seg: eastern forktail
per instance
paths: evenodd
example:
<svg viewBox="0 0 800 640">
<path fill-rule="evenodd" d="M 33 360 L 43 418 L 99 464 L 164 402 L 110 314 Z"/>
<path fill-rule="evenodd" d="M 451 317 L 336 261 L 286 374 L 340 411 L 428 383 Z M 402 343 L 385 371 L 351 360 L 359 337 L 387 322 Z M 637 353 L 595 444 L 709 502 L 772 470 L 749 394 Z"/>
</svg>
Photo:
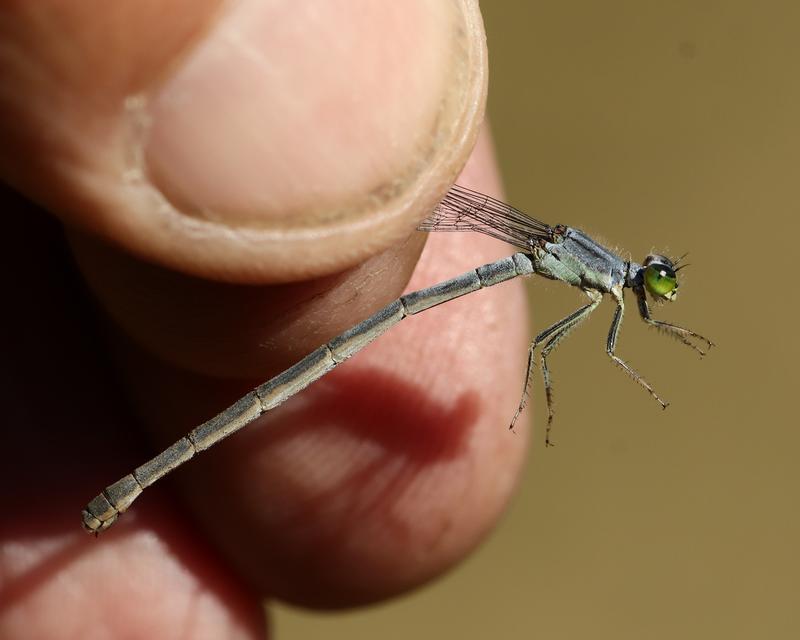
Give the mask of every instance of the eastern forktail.
<svg viewBox="0 0 800 640">
<path fill-rule="evenodd" d="M 406 294 L 314 351 L 294 365 L 245 395 L 224 411 L 202 424 L 151 460 L 108 487 L 88 504 L 82 515 L 84 528 L 91 533 L 98 533 L 110 527 L 144 489 L 200 452 L 209 448 L 283 402 L 332 370 L 404 318 L 466 294 L 518 277 L 535 274 L 579 288 L 588 296 L 589 302 L 538 334 L 530 345 L 527 370 L 522 396 L 511 423 L 512 428 L 525 407 L 535 363 L 535 350 L 542 344 L 540 358 L 548 411 L 545 444 L 550 445 L 550 432 L 553 419 L 552 386 L 546 358 L 565 337 L 597 308 L 604 294 L 609 294 L 617 305 L 605 345 L 608 356 L 665 408 L 667 404 L 642 377 L 614 352 L 624 312 L 623 290 L 630 287 L 637 298 L 639 314 L 645 322 L 673 335 L 702 355 L 714 344 L 691 330 L 651 318 L 648 295 L 656 301 L 675 300 L 678 288 L 678 261 L 656 254 L 648 255 L 641 264 L 623 258 L 593 240 L 580 230 L 562 225 L 547 225 L 496 199 L 457 185 L 452 187 L 430 216 L 418 228 L 423 231 L 471 231 L 483 233 L 511 244 L 522 251 L 424 289 Z"/>
</svg>

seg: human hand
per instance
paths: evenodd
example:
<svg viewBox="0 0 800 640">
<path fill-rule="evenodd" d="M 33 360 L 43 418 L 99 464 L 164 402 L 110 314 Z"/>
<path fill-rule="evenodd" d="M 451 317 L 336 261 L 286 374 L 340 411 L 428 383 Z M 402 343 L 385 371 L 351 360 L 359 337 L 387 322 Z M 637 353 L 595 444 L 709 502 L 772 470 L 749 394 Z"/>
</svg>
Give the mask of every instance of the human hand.
<svg viewBox="0 0 800 640">
<path fill-rule="evenodd" d="M 252 637 L 262 633 L 261 598 L 276 597 L 311 606 L 347 606 L 383 598 L 423 583 L 463 558 L 494 524 L 514 487 L 525 441 L 504 429 L 518 398 L 524 355 L 524 303 L 519 284 L 510 283 L 410 319 L 308 390 L 175 474 L 174 492 L 151 488 L 114 528 L 95 541 L 79 531 L 79 510 L 96 492 L 238 397 L 398 295 L 413 272 L 410 288 L 426 286 L 510 252 L 476 233 L 432 237 L 418 265 L 424 235 L 411 232 L 457 174 L 479 130 L 484 98 L 485 54 L 476 6 L 466 2 L 393 6 L 261 3 L 260 16 L 247 9 L 173 2 L 90 5 L 26 4 L 3 9 L 1 70 L 8 82 L 0 101 L 0 171 L 5 182 L 64 221 L 74 258 L 104 314 L 101 321 L 71 273 L 71 261 L 58 227 L 13 193 L 6 192 L 6 298 L 4 364 L 3 560 L 0 564 L 0 635 L 10 637 L 163 636 L 168 628 L 192 637 Z M 460 181 L 493 194 L 499 188 L 488 143 L 483 138 Z M 141 426 L 155 445 L 142 445 Z"/>
</svg>

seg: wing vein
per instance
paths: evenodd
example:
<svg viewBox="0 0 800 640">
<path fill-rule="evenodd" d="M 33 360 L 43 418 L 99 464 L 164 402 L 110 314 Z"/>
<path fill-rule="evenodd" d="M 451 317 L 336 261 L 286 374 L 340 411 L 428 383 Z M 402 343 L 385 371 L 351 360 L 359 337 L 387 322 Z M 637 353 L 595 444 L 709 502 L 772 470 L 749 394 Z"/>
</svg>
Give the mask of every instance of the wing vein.
<svg viewBox="0 0 800 640">
<path fill-rule="evenodd" d="M 553 240 L 554 231 L 552 227 L 529 216 L 517 209 L 497 199 L 459 185 L 454 185 L 435 208 L 431 215 L 418 226 L 420 230 L 428 232 L 458 232 L 469 231 L 482 233 L 528 251 L 532 249 L 537 239 Z"/>
</svg>

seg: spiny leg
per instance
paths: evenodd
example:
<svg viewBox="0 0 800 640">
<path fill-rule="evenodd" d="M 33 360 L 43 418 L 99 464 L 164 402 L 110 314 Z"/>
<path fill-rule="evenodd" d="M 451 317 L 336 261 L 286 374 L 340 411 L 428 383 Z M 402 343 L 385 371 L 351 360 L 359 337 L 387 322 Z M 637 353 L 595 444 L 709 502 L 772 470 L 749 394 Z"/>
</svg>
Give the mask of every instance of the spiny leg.
<svg viewBox="0 0 800 640">
<path fill-rule="evenodd" d="M 553 395 L 551 379 L 549 369 L 547 365 L 547 356 L 578 322 L 574 322 L 566 326 L 549 340 L 545 345 L 540 356 L 542 371 L 542 375 L 545 391 L 546 401 L 548 416 L 546 428 L 545 446 L 553 446 L 550 437 L 551 428 L 554 416 L 553 401 Z M 590 305 L 586 305 L 589 309 L 591 311 Z"/>
<path fill-rule="evenodd" d="M 515 413 L 510 424 L 509 429 L 513 431 L 517 420 L 528 403 L 530 383 L 534 366 L 534 352 L 538 344 L 535 338 L 534 341 L 530 344 L 528 352 L 528 362 L 526 370 L 526 374 L 521 399 L 518 408 Z"/>
<path fill-rule="evenodd" d="M 709 349 L 715 345 L 712 341 L 695 332 L 677 325 L 654 319 L 650 313 L 645 291 L 643 287 L 634 287 L 634 291 L 637 297 L 639 312 L 642 318 L 646 323 L 659 329 L 677 338 L 684 344 L 690 347 L 696 351 L 703 357 Z M 706 343 L 707 346 L 706 351 L 700 348 L 689 340 L 689 338 L 694 338 Z"/>
<path fill-rule="evenodd" d="M 624 302 L 621 290 L 612 289 L 612 294 L 617 302 L 617 306 L 608 335 L 606 348 L 608 356 L 635 380 L 639 384 L 651 394 L 661 405 L 665 409 L 669 404 L 663 401 L 648 382 L 643 378 L 623 360 L 615 354 L 616 345 L 619 332 L 624 314 Z"/>
<path fill-rule="evenodd" d="M 535 349 L 549 336 L 553 335 L 553 331 L 557 331 L 548 345 L 565 331 L 568 331 L 574 322 L 574 320 L 571 316 L 556 323 L 538 335 L 530 345 L 528 353 L 528 363 L 522 396 L 517 410 L 512 420 L 509 428 L 513 430 L 516 422 L 520 415 L 527 405 L 533 372 L 535 365 Z M 543 370 L 548 408 L 548 422 L 546 444 L 549 444 L 549 437 L 550 423 L 552 419 L 551 400 L 551 392 L 549 384 L 549 374 Z M 583 311 L 583 307 L 578 311 Z"/>
<path fill-rule="evenodd" d="M 543 342 L 551 338 L 547 346 L 557 341 L 576 324 L 585 318 L 599 303 L 602 298 L 601 293 L 585 291 L 593 301 L 577 310 L 568 316 L 560 320 L 544 330 L 536 336 L 529 347 L 528 356 L 528 364 L 521 399 L 517 410 L 512 420 L 509 428 L 513 430 L 517 420 L 527 405 L 532 376 L 535 365 L 535 349 Z M 551 392 L 549 385 L 549 373 L 545 379 L 548 407 L 548 422 L 546 444 L 550 445 L 549 439 L 550 423 L 552 421 Z"/>
<path fill-rule="evenodd" d="M 580 309 L 552 325 L 537 335 L 529 346 L 528 357 L 528 363 L 522 396 L 517 410 L 511 422 L 510 429 L 513 429 L 518 418 L 526 406 L 528 401 L 530 387 L 533 371 L 535 366 L 534 355 L 535 350 L 541 343 L 573 322 L 576 316 L 580 314 L 586 307 L 581 307 Z"/>
<path fill-rule="evenodd" d="M 542 374 L 545 388 L 548 417 L 545 442 L 546 446 L 553 446 L 550 436 L 554 414 L 551 378 L 547 364 L 547 357 L 567 335 L 590 315 L 602 301 L 602 293 L 592 290 L 583 290 L 592 301 L 579 309 L 565 320 L 569 320 L 561 324 L 560 328 L 549 340 L 542 349 L 541 356 Z"/>
</svg>

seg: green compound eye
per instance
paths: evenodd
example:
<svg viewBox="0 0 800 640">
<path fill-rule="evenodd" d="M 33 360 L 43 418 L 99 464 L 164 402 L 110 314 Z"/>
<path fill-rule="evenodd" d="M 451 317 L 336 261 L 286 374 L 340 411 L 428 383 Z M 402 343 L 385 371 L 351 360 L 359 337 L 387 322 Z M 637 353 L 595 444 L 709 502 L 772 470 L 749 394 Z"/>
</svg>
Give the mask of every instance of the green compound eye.
<svg viewBox="0 0 800 640">
<path fill-rule="evenodd" d="M 644 279 L 645 286 L 653 296 L 666 298 L 671 300 L 676 296 L 677 280 L 676 274 L 673 268 L 664 264 L 654 262 L 648 265 L 645 270 Z"/>
</svg>

